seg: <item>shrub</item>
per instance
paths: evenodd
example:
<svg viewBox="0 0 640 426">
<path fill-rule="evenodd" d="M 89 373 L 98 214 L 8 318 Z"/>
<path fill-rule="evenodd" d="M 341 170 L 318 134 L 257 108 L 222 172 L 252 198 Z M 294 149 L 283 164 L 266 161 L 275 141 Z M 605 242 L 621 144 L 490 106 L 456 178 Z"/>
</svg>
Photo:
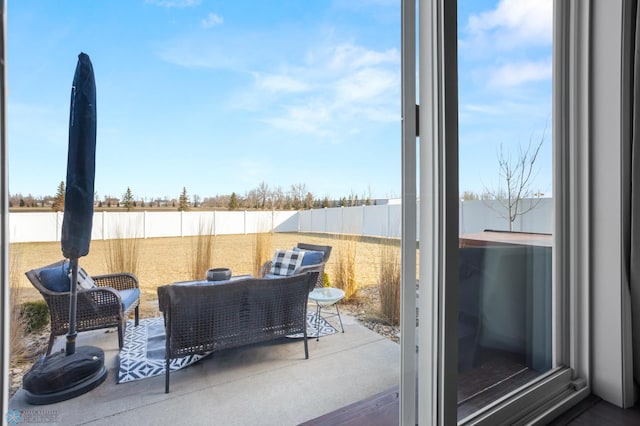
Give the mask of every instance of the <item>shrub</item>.
<svg viewBox="0 0 640 426">
<path fill-rule="evenodd" d="M 400 318 L 400 281 L 401 269 L 400 262 L 399 247 L 388 244 L 382 244 L 380 247 L 380 262 L 378 288 L 380 297 L 380 305 L 382 318 L 391 325 L 395 325 L 399 324 Z"/>
<path fill-rule="evenodd" d="M 50 317 L 47 305 L 43 299 L 38 301 L 34 301 L 26 302 L 21 305 L 21 314 L 20 314 L 23 324 L 25 333 L 30 333 L 39 331 L 49 324 Z"/>
</svg>

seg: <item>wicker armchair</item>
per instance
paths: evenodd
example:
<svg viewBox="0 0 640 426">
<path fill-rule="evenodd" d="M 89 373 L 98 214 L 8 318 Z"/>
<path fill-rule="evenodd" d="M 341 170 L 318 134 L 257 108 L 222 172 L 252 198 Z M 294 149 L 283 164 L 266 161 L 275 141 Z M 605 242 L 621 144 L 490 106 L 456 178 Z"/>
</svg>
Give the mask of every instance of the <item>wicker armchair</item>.
<svg viewBox="0 0 640 426">
<path fill-rule="evenodd" d="M 319 273 L 315 287 L 324 287 L 324 272 L 325 266 L 330 256 L 332 248 L 331 246 L 317 245 L 302 243 L 298 242 L 296 246 L 299 249 L 305 251 L 316 251 L 324 253 L 321 262 L 316 264 L 301 266 L 293 272 L 294 275 L 302 273 L 316 271 Z M 271 260 L 264 263 L 262 267 L 262 277 L 268 277 L 271 269 L 272 262 Z"/>
<path fill-rule="evenodd" d="M 135 312 L 135 326 L 139 324 L 139 311 L 140 293 L 137 279 L 134 275 L 126 273 L 92 276 L 97 288 L 85 290 L 78 289 L 76 326 L 77 332 L 106 328 L 117 327 L 119 348 L 123 347 L 126 321 L 131 312 Z M 29 271 L 25 273 L 30 282 L 40 293 L 46 301 L 50 313 L 51 333 L 47 349 L 47 355 L 50 354 L 56 337 L 68 333 L 69 325 L 69 309 L 70 291 L 59 292 L 53 291 L 44 286 L 40 276 L 43 270 L 59 267 L 63 269 L 65 261 L 60 261 L 53 264 Z"/>
</svg>

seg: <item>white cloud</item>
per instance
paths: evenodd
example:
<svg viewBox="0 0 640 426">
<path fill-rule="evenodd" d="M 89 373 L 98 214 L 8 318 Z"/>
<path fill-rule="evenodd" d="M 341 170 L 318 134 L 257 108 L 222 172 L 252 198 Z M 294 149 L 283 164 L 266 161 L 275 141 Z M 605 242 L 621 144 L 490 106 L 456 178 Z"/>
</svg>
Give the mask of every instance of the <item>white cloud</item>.
<svg viewBox="0 0 640 426">
<path fill-rule="evenodd" d="M 544 60 L 546 61 L 534 62 L 508 63 L 493 71 L 488 85 L 495 87 L 508 87 L 520 85 L 525 83 L 546 80 L 550 80 L 552 76 L 552 67 L 551 60 Z"/>
<path fill-rule="evenodd" d="M 304 64 L 289 64 L 284 72 L 266 75 L 256 74 L 256 82 L 253 99 L 257 102 L 264 101 L 266 117 L 262 120 L 278 130 L 308 134 L 334 140 L 339 139 L 342 135 L 359 133 L 374 123 L 386 123 L 400 120 L 398 108 L 400 80 L 399 71 L 399 52 L 395 49 L 378 51 L 348 43 L 326 46 L 308 53 Z"/>
<path fill-rule="evenodd" d="M 492 115 L 501 114 L 505 111 L 503 111 L 495 105 L 471 104 L 467 104 L 462 106 L 461 110 L 465 112 L 487 114 Z"/>
<path fill-rule="evenodd" d="M 169 8 L 175 8 L 192 7 L 197 6 L 201 4 L 202 0 L 146 0 L 146 3 L 152 4 L 157 6 Z"/>
<path fill-rule="evenodd" d="M 190 68 L 230 69 L 234 70 L 243 68 L 242 59 L 240 55 L 229 53 L 239 49 L 237 43 L 231 48 L 220 43 L 215 38 L 199 39 L 188 38 L 178 39 L 168 43 L 160 48 L 158 52 L 159 57 L 164 61 L 184 67 Z"/>
<path fill-rule="evenodd" d="M 552 32 L 553 0 L 501 0 L 496 9 L 476 15 L 470 15 L 467 27 L 473 38 L 489 38 L 492 44 L 504 48 L 521 47 L 525 44 L 542 45 L 550 44 L 552 40 Z"/>
<path fill-rule="evenodd" d="M 397 7 L 397 0 L 334 0 L 333 2 L 334 6 L 368 7 L 375 6 Z"/>
<path fill-rule="evenodd" d="M 253 183 L 262 176 L 271 174 L 271 168 L 268 163 L 248 160 L 244 160 L 239 162 L 238 170 L 242 172 L 236 174 L 242 177 L 243 182 Z"/>
<path fill-rule="evenodd" d="M 367 103 L 372 102 L 377 103 L 376 100 L 383 96 L 387 90 L 397 85 L 397 75 L 388 70 L 369 68 L 365 68 L 352 74 L 348 74 L 343 78 L 335 82 L 334 86 L 336 91 L 336 99 L 342 103 L 365 102 Z"/>
<path fill-rule="evenodd" d="M 369 50 L 363 47 L 354 45 L 349 43 L 345 43 L 331 48 L 321 56 L 328 55 L 328 65 L 329 69 L 337 71 L 343 71 L 354 70 L 366 67 L 399 62 L 399 52 L 395 49 L 391 49 L 381 52 Z"/>
<path fill-rule="evenodd" d="M 297 93 L 306 91 L 308 88 L 307 84 L 300 80 L 284 74 L 276 75 L 278 74 L 264 75 L 255 71 L 254 76 L 256 83 L 256 87 L 261 90 L 272 92 L 284 92 Z"/>
<path fill-rule="evenodd" d="M 186 34 L 167 41 L 158 47 L 157 55 L 164 61 L 184 67 L 191 68 L 225 69 L 237 72 L 247 72 L 270 60 L 274 55 L 273 50 L 257 47 L 263 45 L 275 45 L 278 41 L 267 34 L 248 31 L 237 32 L 229 28 L 225 28 L 225 31 L 211 31 L 195 34 Z"/>
<path fill-rule="evenodd" d="M 338 138 L 342 135 L 372 128 L 373 124 L 400 121 L 399 103 L 400 95 L 400 54 L 398 49 L 373 49 L 347 41 L 332 43 L 332 37 L 323 38 L 320 45 L 303 50 L 298 42 L 295 47 L 297 54 L 283 54 L 282 49 L 256 48 L 256 46 L 267 46 L 288 45 L 278 38 L 270 37 L 257 33 L 249 33 L 239 37 L 224 36 L 227 43 L 220 42 L 221 35 L 213 33 L 202 39 L 186 38 L 174 41 L 164 47 L 160 54 L 164 60 L 182 66 L 196 68 L 225 69 L 252 77 L 252 84 L 234 91 L 226 101 L 228 107 L 251 112 L 251 116 L 277 130 L 315 136 Z M 301 45 L 312 45 L 308 42 Z"/>
<path fill-rule="evenodd" d="M 224 20 L 222 17 L 214 13 L 209 13 L 206 18 L 201 21 L 201 24 L 203 28 L 210 28 L 219 25 L 223 24 Z"/>
</svg>

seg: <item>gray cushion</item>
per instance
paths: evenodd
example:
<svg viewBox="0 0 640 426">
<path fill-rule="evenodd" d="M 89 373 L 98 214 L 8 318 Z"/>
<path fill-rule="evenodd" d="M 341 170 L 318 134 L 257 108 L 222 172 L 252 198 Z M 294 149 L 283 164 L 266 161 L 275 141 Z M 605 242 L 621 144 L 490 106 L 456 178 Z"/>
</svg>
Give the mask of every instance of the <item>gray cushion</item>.
<svg viewBox="0 0 640 426">
<path fill-rule="evenodd" d="M 304 250 L 296 247 L 293 250 L 295 251 L 304 252 L 304 257 L 303 257 L 301 266 L 305 266 L 314 265 L 322 263 L 324 256 L 324 252 L 318 251 Z"/>
<path fill-rule="evenodd" d="M 134 302 L 140 298 L 140 291 L 137 287 L 132 289 L 127 289 L 119 291 L 121 298 L 123 310 L 127 310 Z"/>
</svg>

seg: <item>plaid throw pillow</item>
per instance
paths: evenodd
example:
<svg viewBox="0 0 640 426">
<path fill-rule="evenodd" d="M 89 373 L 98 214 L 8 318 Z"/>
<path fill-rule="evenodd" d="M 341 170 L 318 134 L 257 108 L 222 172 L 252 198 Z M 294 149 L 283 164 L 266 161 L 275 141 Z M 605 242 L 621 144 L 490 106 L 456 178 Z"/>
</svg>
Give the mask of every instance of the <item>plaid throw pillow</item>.
<svg viewBox="0 0 640 426">
<path fill-rule="evenodd" d="M 79 290 L 87 290 L 98 287 L 97 286 L 92 278 L 81 266 L 78 270 L 77 283 Z M 71 269 L 69 269 L 69 277 L 71 280 Z"/>
<path fill-rule="evenodd" d="M 290 250 L 276 250 L 273 259 L 270 273 L 274 275 L 284 275 L 282 276 L 292 275 L 295 270 L 300 267 L 304 256 L 304 252 L 297 252 Z"/>
</svg>

